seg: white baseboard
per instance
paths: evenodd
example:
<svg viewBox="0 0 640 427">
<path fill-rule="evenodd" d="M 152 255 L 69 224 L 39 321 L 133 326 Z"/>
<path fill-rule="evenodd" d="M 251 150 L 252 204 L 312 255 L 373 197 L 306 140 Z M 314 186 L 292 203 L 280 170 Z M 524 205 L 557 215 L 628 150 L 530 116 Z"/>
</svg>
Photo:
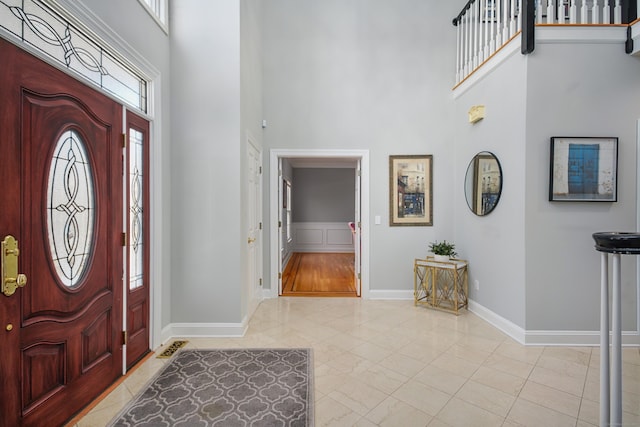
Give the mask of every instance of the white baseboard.
<svg viewBox="0 0 640 427">
<path fill-rule="evenodd" d="M 481 318 L 497 328 L 521 344 L 534 346 L 538 345 L 543 346 L 599 346 L 600 340 L 600 331 L 594 331 L 530 330 L 526 330 L 506 319 L 498 315 L 485 307 L 472 300 L 469 300 L 469 310 Z M 640 336 L 638 331 L 622 331 L 622 345 L 636 347 L 640 346 Z"/>
<path fill-rule="evenodd" d="M 174 338 L 205 337 L 217 338 L 228 337 L 243 337 L 248 327 L 248 322 L 246 319 L 240 323 L 173 323 L 166 326 L 162 331 L 161 342 L 163 344 Z"/>
<path fill-rule="evenodd" d="M 369 290 L 367 299 L 376 300 L 414 300 L 414 290 Z"/>
</svg>

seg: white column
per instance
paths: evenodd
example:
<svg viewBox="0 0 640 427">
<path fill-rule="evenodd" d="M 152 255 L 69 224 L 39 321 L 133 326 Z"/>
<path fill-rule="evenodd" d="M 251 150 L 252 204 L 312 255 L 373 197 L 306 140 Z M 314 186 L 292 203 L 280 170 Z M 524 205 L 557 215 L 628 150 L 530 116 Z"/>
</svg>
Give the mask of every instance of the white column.
<svg viewBox="0 0 640 427">
<path fill-rule="evenodd" d="M 622 365 L 621 342 L 621 264 L 621 255 L 615 252 L 612 256 L 613 260 L 612 289 L 612 338 L 611 371 L 611 426 L 622 426 Z"/>
<path fill-rule="evenodd" d="M 608 253 L 602 251 L 601 256 L 601 296 L 600 319 L 600 427 L 606 427 L 609 425 L 610 413 L 610 386 L 609 363 L 609 303 L 608 280 Z"/>
</svg>

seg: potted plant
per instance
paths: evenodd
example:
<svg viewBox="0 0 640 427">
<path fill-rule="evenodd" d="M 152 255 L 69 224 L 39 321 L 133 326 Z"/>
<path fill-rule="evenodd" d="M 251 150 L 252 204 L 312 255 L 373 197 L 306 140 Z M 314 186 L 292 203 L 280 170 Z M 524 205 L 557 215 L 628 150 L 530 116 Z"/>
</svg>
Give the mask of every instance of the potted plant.
<svg viewBox="0 0 640 427">
<path fill-rule="evenodd" d="M 455 251 L 455 244 L 448 242 L 445 240 L 441 242 L 436 241 L 429 244 L 429 249 L 434 255 L 434 259 L 437 261 L 449 261 L 451 257 L 455 257 L 457 254 Z"/>
</svg>

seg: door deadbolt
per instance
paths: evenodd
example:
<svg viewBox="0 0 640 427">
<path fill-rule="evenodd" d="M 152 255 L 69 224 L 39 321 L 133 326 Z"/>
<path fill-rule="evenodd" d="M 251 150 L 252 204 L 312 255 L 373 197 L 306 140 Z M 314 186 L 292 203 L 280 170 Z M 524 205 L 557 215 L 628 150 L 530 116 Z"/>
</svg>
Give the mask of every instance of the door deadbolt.
<svg viewBox="0 0 640 427">
<path fill-rule="evenodd" d="M 23 287 L 27 284 L 27 279 L 26 275 L 18 273 L 18 261 L 20 252 L 18 246 L 18 242 L 12 235 L 7 235 L 1 243 L 0 246 L 0 291 L 5 294 L 3 295 L 10 296 L 14 294 L 18 287 Z"/>
</svg>

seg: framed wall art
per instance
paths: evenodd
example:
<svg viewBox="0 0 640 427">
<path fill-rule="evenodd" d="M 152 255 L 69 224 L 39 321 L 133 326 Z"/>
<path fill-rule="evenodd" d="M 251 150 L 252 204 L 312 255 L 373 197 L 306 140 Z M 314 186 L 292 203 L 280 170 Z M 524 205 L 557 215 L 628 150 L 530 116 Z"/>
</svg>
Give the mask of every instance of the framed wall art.
<svg viewBox="0 0 640 427">
<path fill-rule="evenodd" d="M 617 174 L 618 152 L 618 138 L 612 137 L 552 137 L 550 149 L 549 201 L 596 201 L 613 202 L 617 201 Z"/>
<path fill-rule="evenodd" d="M 432 184 L 433 168 L 432 155 L 407 155 L 405 156 L 389 156 L 389 163 L 390 178 L 389 182 L 390 190 L 389 204 L 390 208 L 390 226 L 433 226 L 432 191 Z"/>
</svg>

